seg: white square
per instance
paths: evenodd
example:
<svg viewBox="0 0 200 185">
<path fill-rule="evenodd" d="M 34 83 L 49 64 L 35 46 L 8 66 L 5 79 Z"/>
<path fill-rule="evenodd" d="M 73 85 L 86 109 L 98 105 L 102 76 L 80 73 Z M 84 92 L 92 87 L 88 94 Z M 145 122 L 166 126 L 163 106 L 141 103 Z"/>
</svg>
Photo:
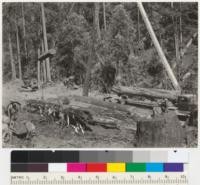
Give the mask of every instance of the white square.
<svg viewBox="0 0 200 185">
<path fill-rule="evenodd" d="M 51 172 L 66 172 L 67 170 L 67 164 L 65 163 L 49 163 L 48 166 L 48 171 Z"/>
<path fill-rule="evenodd" d="M 179 163 L 188 163 L 189 161 L 189 155 L 187 151 L 179 151 L 173 150 L 175 151 L 168 151 L 168 162 Z"/>
</svg>

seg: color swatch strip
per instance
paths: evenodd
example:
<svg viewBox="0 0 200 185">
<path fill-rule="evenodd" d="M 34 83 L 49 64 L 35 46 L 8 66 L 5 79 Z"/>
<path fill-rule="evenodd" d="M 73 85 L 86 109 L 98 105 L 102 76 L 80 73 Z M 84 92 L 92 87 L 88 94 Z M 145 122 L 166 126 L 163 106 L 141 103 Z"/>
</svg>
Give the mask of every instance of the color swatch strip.
<svg viewBox="0 0 200 185">
<path fill-rule="evenodd" d="M 32 164 L 30 163 L 11 163 L 11 172 L 67 172 L 71 173 L 75 172 L 183 172 L 184 170 L 184 163 L 125 163 L 121 162 L 115 163 L 109 162 L 111 163 L 37 163 Z"/>
<path fill-rule="evenodd" d="M 142 162 L 149 163 L 153 162 L 170 163 L 188 163 L 189 159 L 188 160 L 189 157 L 188 152 L 184 151 L 148 151 L 111 151 L 113 150 L 107 151 L 84 151 L 86 150 L 80 151 L 53 151 L 55 152 L 45 150 L 45 151 L 41 150 L 33 151 L 35 150 L 32 150 L 28 151 L 12 151 L 11 156 L 11 163 L 104 163 L 111 162 L 113 163 L 122 161 L 126 163 L 144 163 Z"/>
</svg>

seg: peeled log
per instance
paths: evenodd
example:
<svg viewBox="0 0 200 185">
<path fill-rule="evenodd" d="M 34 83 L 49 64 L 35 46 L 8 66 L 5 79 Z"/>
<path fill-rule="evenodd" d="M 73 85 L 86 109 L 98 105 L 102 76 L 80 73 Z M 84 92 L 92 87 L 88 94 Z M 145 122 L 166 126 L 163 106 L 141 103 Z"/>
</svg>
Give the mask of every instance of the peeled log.
<svg viewBox="0 0 200 185">
<path fill-rule="evenodd" d="M 172 101 L 176 101 L 178 96 L 179 94 L 180 96 L 180 91 L 173 91 L 158 89 L 153 89 L 141 88 L 137 88 L 131 87 L 133 88 L 125 87 L 115 87 L 111 90 L 120 96 L 123 95 L 127 95 L 128 97 L 132 97 L 137 96 L 144 97 L 150 99 L 164 99 L 166 98 Z"/>
<path fill-rule="evenodd" d="M 175 113 L 175 112 L 172 111 L 165 114 L 161 117 L 159 117 L 151 119 L 142 120 L 138 121 L 137 126 L 136 139 L 136 143 L 138 147 L 183 147 L 185 144 L 186 135 L 184 130 L 181 125 Z"/>
</svg>

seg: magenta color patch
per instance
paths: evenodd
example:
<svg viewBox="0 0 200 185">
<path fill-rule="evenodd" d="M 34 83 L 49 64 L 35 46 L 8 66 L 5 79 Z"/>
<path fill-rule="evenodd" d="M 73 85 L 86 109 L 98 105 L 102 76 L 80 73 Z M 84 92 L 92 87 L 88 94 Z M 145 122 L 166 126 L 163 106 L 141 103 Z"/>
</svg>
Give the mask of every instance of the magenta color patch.
<svg viewBox="0 0 200 185">
<path fill-rule="evenodd" d="M 86 163 L 67 163 L 67 172 L 86 172 Z"/>
</svg>

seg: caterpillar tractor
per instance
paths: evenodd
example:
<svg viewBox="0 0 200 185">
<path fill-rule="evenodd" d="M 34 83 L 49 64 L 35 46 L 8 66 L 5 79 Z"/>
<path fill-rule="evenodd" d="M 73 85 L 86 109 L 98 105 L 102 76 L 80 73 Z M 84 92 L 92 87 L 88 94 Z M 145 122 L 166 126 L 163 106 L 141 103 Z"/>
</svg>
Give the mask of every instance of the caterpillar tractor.
<svg viewBox="0 0 200 185">
<path fill-rule="evenodd" d="M 176 113 L 179 119 L 179 120 L 183 121 L 187 121 L 189 126 L 197 126 L 198 120 L 198 109 L 197 100 L 197 96 L 192 94 L 180 94 L 182 95 L 178 96 L 176 107 L 177 105 L 177 108 Z"/>
</svg>

